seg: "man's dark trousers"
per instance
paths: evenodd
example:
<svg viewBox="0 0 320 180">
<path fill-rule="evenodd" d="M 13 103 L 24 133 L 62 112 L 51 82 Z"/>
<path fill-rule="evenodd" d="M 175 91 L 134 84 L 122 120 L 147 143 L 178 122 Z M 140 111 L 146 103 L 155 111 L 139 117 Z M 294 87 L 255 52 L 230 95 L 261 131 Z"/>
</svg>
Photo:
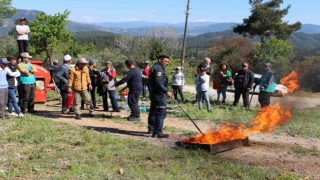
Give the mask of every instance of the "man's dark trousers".
<svg viewBox="0 0 320 180">
<path fill-rule="evenodd" d="M 22 86 L 23 102 L 21 110 L 25 112 L 26 110 L 30 111 L 34 110 L 34 106 L 35 90 L 35 84 L 23 84 Z"/>
<path fill-rule="evenodd" d="M 130 91 L 129 89 L 128 98 L 128 106 L 130 107 L 131 111 L 130 117 L 137 118 L 141 117 L 140 116 L 139 101 L 139 97 L 141 93 L 141 89 L 140 91 L 136 90 L 132 90 Z"/>
<path fill-rule="evenodd" d="M 235 89 L 235 99 L 233 105 L 238 105 L 241 95 L 242 95 L 243 102 L 243 106 L 246 107 L 248 107 L 249 101 L 249 91 L 244 89 Z"/>
<path fill-rule="evenodd" d="M 148 119 L 148 128 L 156 133 L 162 133 L 163 126 L 164 122 L 165 117 L 166 119 L 166 115 L 167 109 L 166 111 L 167 100 L 167 96 L 164 94 L 159 94 L 157 95 L 150 95 L 151 104 Z"/>
<path fill-rule="evenodd" d="M 27 40 L 17 40 L 18 45 L 19 55 L 20 57 L 20 54 L 24 52 L 28 52 L 29 41 Z"/>
<path fill-rule="evenodd" d="M 269 106 L 270 104 L 270 98 L 272 93 L 263 91 L 260 91 L 259 94 L 258 100 L 261 105 L 261 107 Z"/>
</svg>

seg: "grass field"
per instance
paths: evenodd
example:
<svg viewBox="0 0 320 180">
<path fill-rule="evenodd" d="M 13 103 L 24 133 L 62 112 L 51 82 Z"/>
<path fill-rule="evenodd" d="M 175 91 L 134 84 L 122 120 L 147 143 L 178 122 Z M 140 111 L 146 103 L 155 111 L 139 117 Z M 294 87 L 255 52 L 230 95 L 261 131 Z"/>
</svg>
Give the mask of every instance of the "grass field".
<svg viewBox="0 0 320 180">
<path fill-rule="evenodd" d="M 190 151 L 178 149 L 171 149 L 166 147 L 158 146 L 128 138 L 124 138 L 107 133 L 100 133 L 95 131 L 80 127 L 59 123 L 33 116 L 29 116 L 19 120 L 4 120 L 0 121 L 0 147 L 0 178 L 3 179 L 297 179 L 297 177 L 284 173 L 243 164 L 232 161 L 221 159 L 205 152 L 197 151 Z"/>
</svg>

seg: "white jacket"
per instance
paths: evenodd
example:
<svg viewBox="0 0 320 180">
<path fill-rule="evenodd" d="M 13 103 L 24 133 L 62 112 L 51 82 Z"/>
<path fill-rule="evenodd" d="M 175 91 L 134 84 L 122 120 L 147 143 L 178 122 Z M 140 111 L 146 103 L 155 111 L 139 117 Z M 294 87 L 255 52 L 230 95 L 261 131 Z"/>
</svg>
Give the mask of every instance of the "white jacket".
<svg viewBox="0 0 320 180">
<path fill-rule="evenodd" d="M 197 76 L 195 80 L 196 88 L 197 92 L 205 91 L 209 91 L 210 76 L 206 74 L 205 74 L 201 76 L 198 73 Z"/>
</svg>

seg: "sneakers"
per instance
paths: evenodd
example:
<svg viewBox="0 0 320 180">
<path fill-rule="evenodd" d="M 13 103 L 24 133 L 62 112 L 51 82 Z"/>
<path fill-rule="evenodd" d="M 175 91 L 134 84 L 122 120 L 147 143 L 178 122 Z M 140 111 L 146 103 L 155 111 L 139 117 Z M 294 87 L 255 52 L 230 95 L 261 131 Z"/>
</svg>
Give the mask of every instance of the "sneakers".
<svg viewBox="0 0 320 180">
<path fill-rule="evenodd" d="M 24 114 L 23 113 L 19 113 L 18 116 L 20 118 L 24 117 Z"/>
<path fill-rule="evenodd" d="M 164 138 L 168 138 L 169 136 L 169 134 L 160 133 L 156 133 L 154 132 L 151 137 Z"/>
<path fill-rule="evenodd" d="M 80 114 L 76 114 L 76 115 L 75 119 L 79 120 L 83 119 L 82 118 Z"/>
<path fill-rule="evenodd" d="M 16 117 L 20 115 L 16 114 L 18 113 L 12 112 L 7 114 L 10 116 L 16 116 Z"/>
</svg>

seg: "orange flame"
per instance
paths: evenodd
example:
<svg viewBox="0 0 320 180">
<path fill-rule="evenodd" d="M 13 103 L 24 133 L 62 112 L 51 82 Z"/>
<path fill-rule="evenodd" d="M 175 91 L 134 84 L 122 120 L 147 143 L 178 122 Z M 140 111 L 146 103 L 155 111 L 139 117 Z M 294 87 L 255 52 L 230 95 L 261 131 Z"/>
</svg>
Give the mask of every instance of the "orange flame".
<svg viewBox="0 0 320 180">
<path fill-rule="evenodd" d="M 268 133 L 274 131 L 276 127 L 291 119 L 291 113 L 289 109 L 281 108 L 280 104 L 276 103 L 275 105 L 271 105 L 266 107 L 262 107 L 258 112 L 258 114 L 252 121 L 247 124 L 237 125 L 239 126 L 233 126 L 230 124 L 225 124 L 217 131 L 211 131 L 205 134 L 199 134 L 192 138 L 182 140 L 181 142 L 185 143 L 208 144 L 215 144 L 229 141 L 237 139 L 243 139 L 251 134 L 256 133 Z M 298 75 L 296 71 L 292 71 L 289 75 L 281 80 L 282 84 L 288 87 L 288 92 L 291 93 L 299 88 L 298 79 Z"/>
<path fill-rule="evenodd" d="M 249 123 L 245 125 L 233 126 L 230 124 L 224 124 L 219 131 L 215 131 L 209 132 L 205 134 L 199 134 L 193 138 L 182 140 L 182 142 L 186 143 L 209 144 L 215 144 L 232 140 L 239 139 L 244 139 L 249 135 L 253 133 L 266 133 L 274 131 L 275 127 L 291 119 L 291 112 L 287 109 L 282 109 L 279 103 L 266 107 L 261 108 L 258 112 L 258 116 Z"/>
<path fill-rule="evenodd" d="M 298 73 L 296 71 L 292 71 L 288 76 L 283 78 L 280 80 L 281 84 L 287 87 L 288 87 L 288 93 L 292 93 L 298 89 L 299 89 L 300 85 L 299 87 L 298 80 Z"/>
</svg>

